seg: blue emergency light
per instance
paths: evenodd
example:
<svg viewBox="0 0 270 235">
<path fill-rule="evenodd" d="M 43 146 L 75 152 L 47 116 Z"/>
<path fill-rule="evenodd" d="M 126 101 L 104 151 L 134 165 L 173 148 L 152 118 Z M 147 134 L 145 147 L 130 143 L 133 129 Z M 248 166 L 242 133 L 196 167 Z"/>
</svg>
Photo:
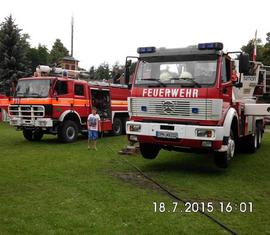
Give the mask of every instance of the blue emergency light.
<svg viewBox="0 0 270 235">
<path fill-rule="evenodd" d="M 215 42 L 211 43 L 199 43 L 198 45 L 198 49 L 201 50 L 209 50 L 213 49 L 216 50 L 222 50 L 223 48 L 223 44 L 219 42 Z"/>
<path fill-rule="evenodd" d="M 137 53 L 141 54 L 148 53 L 152 53 L 156 52 L 156 48 L 154 47 L 140 47 L 137 49 Z"/>
</svg>

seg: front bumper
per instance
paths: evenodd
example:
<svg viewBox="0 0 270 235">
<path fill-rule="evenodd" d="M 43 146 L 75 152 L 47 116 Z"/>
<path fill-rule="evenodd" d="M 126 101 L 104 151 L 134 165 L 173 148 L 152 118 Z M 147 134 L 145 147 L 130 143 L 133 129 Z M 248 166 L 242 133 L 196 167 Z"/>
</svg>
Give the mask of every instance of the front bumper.
<svg viewBox="0 0 270 235">
<path fill-rule="evenodd" d="M 227 150 L 227 146 L 223 144 L 224 140 L 224 126 L 208 126 L 190 125 L 176 124 L 154 123 L 149 123 L 129 121 L 126 124 L 127 134 L 132 136 L 132 137 L 136 136 L 139 142 L 150 143 L 166 146 L 173 146 L 187 148 L 195 148 L 199 149 L 206 148 L 214 150 L 223 152 Z M 198 130 L 212 130 L 214 134 L 210 137 L 202 136 L 197 135 Z M 130 127 L 133 126 L 140 125 L 140 130 L 135 131 Z M 211 146 L 202 146 L 206 142 L 211 144 Z M 160 133 L 166 133 L 164 135 L 160 135 Z M 159 138 L 161 136 L 164 138 Z"/>
<path fill-rule="evenodd" d="M 48 128 L 53 127 L 53 120 L 50 118 L 43 118 L 27 119 L 16 117 L 11 117 L 10 120 L 10 124 L 11 126 L 22 127 L 33 127 Z"/>
</svg>

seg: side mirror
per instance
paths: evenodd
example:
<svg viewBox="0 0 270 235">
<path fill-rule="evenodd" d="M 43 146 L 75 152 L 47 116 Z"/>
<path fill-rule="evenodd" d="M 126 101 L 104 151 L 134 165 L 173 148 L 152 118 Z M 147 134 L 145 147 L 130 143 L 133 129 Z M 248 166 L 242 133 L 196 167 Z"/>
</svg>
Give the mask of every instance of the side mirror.
<svg viewBox="0 0 270 235">
<path fill-rule="evenodd" d="M 250 65 L 249 64 L 249 55 L 247 54 L 242 54 L 244 53 L 240 54 L 239 59 L 239 71 L 240 73 L 247 74 L 249 70 Z"/>
<path fill-rule="evenodd" d="M 132 63 L 132 60 L 127 60 L 126 63 L 125 67 L 130 67 Z"/>
<path fill-rule="evenodd" d="M 131 60 L 126 60 L 125 69 L 125 77 L 124 75 L 125 79 L 125 84 L 128 85 L 129 84 L 130 76 L 130 69 L 132 62 Z"/>
<path fill-rule="evenodd" d="M 128 85 L 129 84 L 130 76 L 130 69 L 131 68 L 127 67 L 126 66 L 124 76 L 125 80 L 125 84 Z"/>
<path fill-rule="evenodd" d="M 129 84 L 127 85 L 129 90 L 130 88 L 131 90 L 132 85 L 133 84 Z"/>
</svg>

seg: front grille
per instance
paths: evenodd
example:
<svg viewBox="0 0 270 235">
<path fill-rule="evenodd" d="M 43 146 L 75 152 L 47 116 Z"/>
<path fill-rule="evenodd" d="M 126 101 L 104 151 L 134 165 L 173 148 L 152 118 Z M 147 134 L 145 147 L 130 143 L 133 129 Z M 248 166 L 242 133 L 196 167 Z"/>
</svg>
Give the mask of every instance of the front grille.
<svg viewBox="0 0 270 235">
<path fill-rule="evenodd" d="M 130 98 L 130 109 L 132 116 L 148 117 L 167 118 L 189 119 L 198 120 L 219 120 L 221 116 L 222 106 L 222 99 L 177 99 L 147 98 Z"/>
<path fill-rule="evenodd" d="M 13 117 L 18 117 L 27 119 L 44 117 L 45 115 L 45 110 L 44 106 L 40 105 L 10 105 L 8 111 L 10 116 Z"/>
</svg>

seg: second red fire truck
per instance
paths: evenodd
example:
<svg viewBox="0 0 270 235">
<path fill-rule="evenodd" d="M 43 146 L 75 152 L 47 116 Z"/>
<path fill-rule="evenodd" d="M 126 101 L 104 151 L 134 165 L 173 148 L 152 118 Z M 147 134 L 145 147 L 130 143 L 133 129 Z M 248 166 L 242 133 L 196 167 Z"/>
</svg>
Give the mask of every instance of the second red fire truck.
<svg viewBox="0 0 270 235">
<path fill-rule="evenodd" d="M 142 157 L 149 159 L 154 159 L 161 149 L 184 151 L 204 150 L 214 152 L 216 165 L 223 168 L 227 167 L 230 160 L 234 157 L 236 149 L 241 149 L 244 143 L 244 149 L 250 152 L 254 152 L 260 147 L 264 130 L 264 116 L 270 114 L 270 104 L 257 104 L 257 96 L 262 94 L 265 89 L 265 81 L 266 69 L 260 62 L 250 62 L 248 55 L 237 52 L 238 60 L 232 59 L 231 54 L 222 51 L 223 43 L 205 43 L 185 48 L 171 49 L 150 47 L 138 48 L 139 58 L 129 100 L 129 109 L 130 119 L 127 123 L 127 132 L 130 140 L 139 141 Z"/>
<path fill-rule="evenodd" d="M 45 76 L 22 78 L 18 82 L 14 96 L 9 101 L 8 112 L 10 120 L 10 124 L 23 132 L 24 137 L 28 140 L 40 140 L 44 134 L 56 134 L 60 140 L 64 142 L 74 142 L 77 138 L 79 132 L 86 132 L 86 123 L 88 115 L 90 114 L 93 106 L 95 106 L 101 118 L 101 131 L 111 131 L 115 135 L 121 135 L 125 130 L 125 123 L 128 119 L 127 102 L 127 98 L 129 95 L 129 88 L 125 85 L 117 84 L 113 84 L 105 82 L 89 82 L 82 80 L 76 80 L 61 76 L 51 76 L 45 75 Z M 45 72 L 52 70 L 43 65 L 46 70 Z"/>
</svg>

